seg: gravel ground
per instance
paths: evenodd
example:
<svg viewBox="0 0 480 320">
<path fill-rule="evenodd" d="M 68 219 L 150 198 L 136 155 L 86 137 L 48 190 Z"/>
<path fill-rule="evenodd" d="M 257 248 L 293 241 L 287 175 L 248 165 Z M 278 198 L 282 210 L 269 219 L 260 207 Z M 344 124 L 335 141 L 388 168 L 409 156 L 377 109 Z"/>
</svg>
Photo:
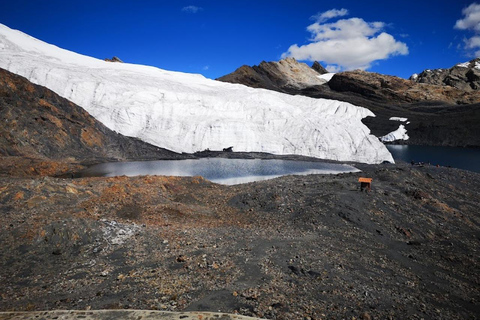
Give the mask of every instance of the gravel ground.
<svg viewBox="0 0 480 320">
<path fill-rule="evenodd" d="M 480 234 L 479 230 L 480 174 L 449 168 L 401 164 L 391 165 L 358 165 L 363 172 L 335 175 L 288 176 L 266 181 L 230 186 L 214 184 L 199 177 L 188 178 L 155 176 L 66 179 L 46 177 L 0 176 L 0 311 L 135 309 L 171 311 L 208 311 L 274 319 L 478 319 L 480 310 Z M 357 180 L 361 176 L 373 178 L 372 191 L 361 192 Z"/>
<path fill-rule="evenodd" d="M 84 319 L 85 320 L 115 320 L 119 319 L 126 320 L 206 320 L 255 320 L 260 318 L 245 317 L 245 316 L 220 313 L 198 312 L 173 312 L 142 310 L 82 310 L 58 310 L 54 311 L 10 312 L 0 312 L 0 320 L 23 320 L 32 319 L 53 320 L 57 319 L 68 320 Z"/>
</svg>

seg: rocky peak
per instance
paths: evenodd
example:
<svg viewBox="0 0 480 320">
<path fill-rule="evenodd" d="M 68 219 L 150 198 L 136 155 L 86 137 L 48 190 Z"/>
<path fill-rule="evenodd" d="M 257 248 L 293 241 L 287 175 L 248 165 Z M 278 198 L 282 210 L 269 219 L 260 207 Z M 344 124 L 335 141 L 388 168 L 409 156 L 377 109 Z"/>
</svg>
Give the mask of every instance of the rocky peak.
<svg viewBox="0 0 480 320">
<path fill-rule="evenodd" d="M 269 62 L 263 61 L 257 66 L 242 66 L 232 73 L 216 79 L 220 81 L 235 83 L 241 83 L 249 86 L 269 89 L 283 92 L 290 89 L 301 89 L 324 84 L 328 81 L 319 77 L 322 74 L 328 72 L 317 62 L 315 65 L 316 69 L 308 66 L 307 64 L 299 62 L 293 58 L 289 57 L 276 62 Z M 323 68 L 324 72 L 320 72 Z"/>
<path fill-rule="evenodd" d="M 454 87 L 458 89 L 467 91 L 478 90 L 480 89 L 480 57 L 467 62 L 458 64 L 448 69 L 427 69 L 419 74 L 414 74 L 408 79 L 415 82 Z"/>
<path fill-rule="evenodd" d="M 104 58 L 104 61 L 111 62 L 116 62 L 123 63 L 123 61 L 119 58 L 116 56 L 115 56 L 110 59 L 106 58 L 105 60 Z"/>
<path fill-rule="evenodd" d="M 320 74 L 324 74 L 329 73 L 318 61 L 315 61 L 312 66 L 311 68 L 316 71 Z"/>
</svg>

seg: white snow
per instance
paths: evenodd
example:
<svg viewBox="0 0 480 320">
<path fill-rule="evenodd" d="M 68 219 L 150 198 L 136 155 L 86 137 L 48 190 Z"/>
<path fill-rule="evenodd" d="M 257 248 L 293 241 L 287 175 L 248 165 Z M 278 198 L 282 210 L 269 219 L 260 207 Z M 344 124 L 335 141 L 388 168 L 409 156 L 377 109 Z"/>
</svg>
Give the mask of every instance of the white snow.
<svg viewBox="0 0 480 320">
<path fill-rule="evenodd" d="M 465 68 L 469 68 L 470 62 L 465 62 L 463 63 L 458 64 L 455 66 Z"/>
<path fill-rule="evenodd" d="M 335 74 L 336 73 L 326 73 L 324 74 L 316 76 L 321 79 L 326 80 L 326 82 L 329 82 L 331 79 Z"/>
<path fill-rule="evenodd" d="M 409 119 L 408 118 L 396 117 L 392 117 L 388 119 L 391 121 L 396 121 L 405 122 Z"/>
<path fill-rule="evenodd" d="M 408 134 L 407 136 L 407 131 L 404 125 L 402 124 L 401 124 L 398 129 L 384 136 L 379 138 L 381 142 L 390 142 L 398 140 L 408 140 L 409 138 Z"/>
<path fill-rule="evenodd" d="M 411 76 L 411 79 L 415 81 L 416 80 L 418 79 L 418 75 L 419 74 L 415 73 Z"/>
<path fill-rule="evenodd" d="M 375 116 L 369 110 L 339 101 L 287 95 L 271 91 L 211 80 L 198 75 L 167 71 L 153 67 L 123 63 L 112 63 L 71 52 L 46 43 L 0 24 L 0 67 L 25 77 L 37 84 L 45 86 L 82 107 L 109 128 L 125 135 L 136 137 L 158 146 L 179 152 L 194 152 L 206 149 L 219 150 L 231 146 L 237 151 L 254 151 L 278 154 L 296 154 L 343 161 L 356 161 L 370 163 L 393 162 L 392 156 L 384 146 L 360 120 L 367 116 Z"/>
</svg>

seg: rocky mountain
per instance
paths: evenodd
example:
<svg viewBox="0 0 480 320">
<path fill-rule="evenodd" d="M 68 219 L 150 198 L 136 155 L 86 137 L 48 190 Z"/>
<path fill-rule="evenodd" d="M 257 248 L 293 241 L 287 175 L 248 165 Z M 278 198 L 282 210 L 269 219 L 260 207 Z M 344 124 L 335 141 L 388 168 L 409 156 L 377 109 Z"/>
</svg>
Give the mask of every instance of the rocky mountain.
<svg viewBox="0 0 480 320">
<path fill-rule="evenodd" d="M 282 85 L 272 86 L 271 83 L 287 83 L 285 73 L 278 77 L 273 73 L 269 73 L 269 77 L 259 78 L 253 85 L 250 78 L 238 70 L 252 70 L 269 64 L 264 62 L 260 66 L 251 68 L 243 67 L 219 80 L 226 81 L 288 93 L 294 95 L 304 95 L 309 97 L 330 99 L 347 102 L 367 108 L 374 113 L 376 117 L 367 117 L 362 120 L 377 137 L 385 136 L 399 128 L 399 123 L 389 119 L 393 117 L 400 117 L 409 119 L 404 125 L 408 133 L 409 139 L 392 143 L 453 146 L 480 146 L 480 136 L 477 125 L 480 120 L 480 95 L 478 91 L 472 90 L 463 90 L 458 88 L 417 82 L 386 75 L 358 70 L 336 73 L 325 84 L 300 87 Z M 264 69 L 256 73 L 266 73 Z"/>
<path fill-rule="evenodd" d="M 107 58 L 104 59 L 104 61 L 111 62 L 116 62 L 123 63 L 123 61 L 119 58 L 117 56 L 113 56 L 111 59 Z"/>
<path fill-rule="evenodd" d="M 288 58 L 275 62 L 262 62 L 258 65 L 252 67 L 245 65 L 239 68 L 234 72 L 217 79 L 224 82 L 245 84 L 245 85 L 256 88 L 264 88 L 281 92 L 289 93 L 290 90 L 297 90 L 324 84 L 328 81 L 322 75 L 329 73 L 318 62 L 314 63 L 312 67 L 310 67 L 304 63 L 300 63 L 293 58 Z"/>
<path fill-rule="evenodd" d="M 458 64 L 448 69 L 435 69 L 433 70 L 427 69 L 419 74 L 414 74 L 408 79 L 418 83 L 425 83 L 429 84 L 451 86 L 465 91 L 478 90 L 480 89 L 480 57 L 467 62 Z"/>
<path fill-rule="evenodd" d="M 47 88 L 36 85 L 24 78 L 0 68 L 0 120 L 2 124 L 0 128 L 0 157 L 18 157 L 47 160 L 59 160 L 66 159 L 70 162 L 88 163 L 132 159 L 142 160 L 151 159 L 174 159 L 184 157 L 175 153 L 143 142 L 138 139 L 126 137 L 110 130 L 90 115 L 82 108 L 56 94 Z"/>
</svg>

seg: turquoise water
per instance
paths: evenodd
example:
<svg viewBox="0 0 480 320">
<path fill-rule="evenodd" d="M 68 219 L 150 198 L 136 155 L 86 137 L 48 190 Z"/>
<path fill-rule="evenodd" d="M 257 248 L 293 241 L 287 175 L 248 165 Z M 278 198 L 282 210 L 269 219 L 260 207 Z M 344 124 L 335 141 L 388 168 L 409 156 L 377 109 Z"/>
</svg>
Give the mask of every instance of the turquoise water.
<svg viewBox="0 0 480 320">
<path fill-rule="evenodd" d="M 400 160 L 408 162 L 414 161 L 415 162 L 422 162 L 429 163 L 433 165 L 449 166 L 471 171 L 480 172 L 480 148 L 441 147 L 429 146 L 405 145 L 387 145 L 387 149 L 391 152 L 395 160 Z"/>
<path fill-rule="evenodd" d="M 210 158 L 190 160 L 172 160 L 150 161 L 126 162 L 106 163 L 93 166 L 84 171 L 80 172 L 80 176 L 84 177 L 91 176 L 119 176 L 124 175 L 128 176 L 149 175 L 188 176 L 201 176 L 213 182 L 229 185 L 237 184 L 269 179 L 285 175 L 328 174 L 334 174 L 346 172 L 358 172 L 359 170 L 349 165 L 317 162 L 282 160 L 238 159 Z"/>
</svg>

